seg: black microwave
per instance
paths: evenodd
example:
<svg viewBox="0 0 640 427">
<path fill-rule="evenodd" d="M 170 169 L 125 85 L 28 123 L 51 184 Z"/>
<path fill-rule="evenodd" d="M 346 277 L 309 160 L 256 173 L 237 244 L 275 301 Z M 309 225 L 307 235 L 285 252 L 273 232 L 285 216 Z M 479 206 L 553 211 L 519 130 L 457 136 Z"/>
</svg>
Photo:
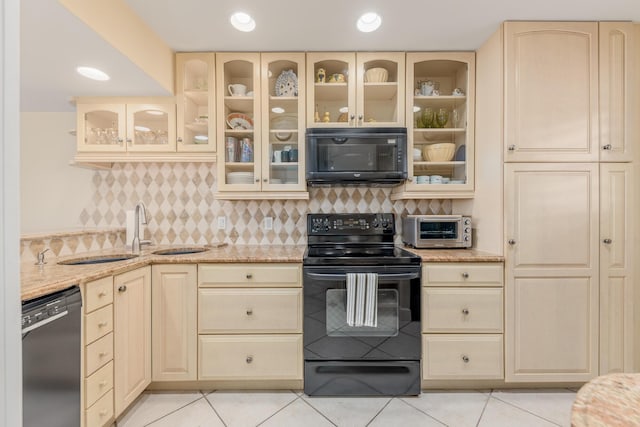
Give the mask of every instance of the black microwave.
<svg viewBox="0 0 640 427">
<path fill-rule="evenodd" d="M 391 186 L 401 184 L 407 177 L 407 133 L 406 128 L 309 128 L 306 132 L 306 179 L 309 186 L 335 185 L 360 185 Z"/>
</svg>

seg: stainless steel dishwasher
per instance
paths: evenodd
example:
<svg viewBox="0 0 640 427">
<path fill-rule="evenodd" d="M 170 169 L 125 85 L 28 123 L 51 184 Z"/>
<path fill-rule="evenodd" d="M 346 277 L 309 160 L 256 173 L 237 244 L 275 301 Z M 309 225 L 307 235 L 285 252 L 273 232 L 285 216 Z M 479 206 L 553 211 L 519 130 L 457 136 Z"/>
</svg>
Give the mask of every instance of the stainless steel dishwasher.
<svg viewBox="0 0 640 427">
<path fill-rule="evenodd" d="M 23 427 L 65 427 L 80 426 L 81 416 L 81 402 L 80 398 L 81 384 L 81 296 L 79 287 L 75 286 L 68 289 L 22 303 L 22 350 L 23 372 Z"/>
</svg>

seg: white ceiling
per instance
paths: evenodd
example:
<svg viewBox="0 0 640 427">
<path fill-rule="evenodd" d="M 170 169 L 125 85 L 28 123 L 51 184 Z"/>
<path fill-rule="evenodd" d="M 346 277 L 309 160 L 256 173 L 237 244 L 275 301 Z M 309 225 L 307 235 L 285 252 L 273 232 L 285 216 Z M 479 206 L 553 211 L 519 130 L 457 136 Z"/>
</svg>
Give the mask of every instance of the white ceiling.
<svg viewBox="0 0 640 427">
<path fill-rule="evenodd" d="M 623 20 L 640 21 L 640 0 L 540 0 L 532 1 L 510 0 L 449 0 L 440 2 L 420 0 L 325 0 L 318 2 L 307 0 L 124 0 L 174 51 L 385 51 L 476 50 L 504 20 Z M 125 57 L 89 29 L 55 0 L 22 0 L 21 37 L 21 83 L 23 111 L 74 111 L 69 99 L 73 96 L 104 95 L 168 95 L 163 89 Z M 382 26 L 376 33 L 362 34 L 355 29 L 355 21 L 363 12 L 374 11 L 382 15 Z M 251 14 L 257 21 L 256 31 L 242 34 L 231 27 L 228 20 L 231 13 L 240 10 Z M 80 64 L 97 65 L 113 77 L 109 82 L 92 82 L 76 75 L 73 69 Z"/>
</svg>

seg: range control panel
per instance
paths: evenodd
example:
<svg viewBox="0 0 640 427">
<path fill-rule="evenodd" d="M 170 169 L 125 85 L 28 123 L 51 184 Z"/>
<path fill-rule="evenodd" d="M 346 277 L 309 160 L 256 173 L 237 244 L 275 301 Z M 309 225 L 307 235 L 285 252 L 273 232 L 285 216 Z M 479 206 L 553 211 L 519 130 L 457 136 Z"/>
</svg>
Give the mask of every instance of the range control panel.
<svg viewBox="0 0 640 427">
<path fill-rule="evenodd" d="M 309 214 L 307 220 L 309 235 L 321 235 L 338 234 L 342 235 L 359 234 L 373 235 L 384 234 L 394 234 L 395 230 L 395 221 L 393 213 L 387 213 L 373 214 L 364 213 L 360 214 Z"/>
</svg>

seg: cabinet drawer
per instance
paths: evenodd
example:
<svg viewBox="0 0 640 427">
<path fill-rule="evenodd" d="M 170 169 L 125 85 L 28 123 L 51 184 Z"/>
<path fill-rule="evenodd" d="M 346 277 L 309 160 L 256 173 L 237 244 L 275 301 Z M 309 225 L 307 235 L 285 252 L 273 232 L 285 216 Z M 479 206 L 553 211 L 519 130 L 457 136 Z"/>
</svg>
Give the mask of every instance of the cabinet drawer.
<svg viewBox="0 0 640 427">
<path fill-rule="evenodd" d="M 423 267 L 423 284 L 426 286 L 503 286 L 503 267 L 502 263 L 452 263 L 444 264 L 440 263 L 438 264 L 425 264 Z"/>
<path fill-rule="evenodd" d="M 503 318 L 503 288 L 424 288 L 423 293 L 423 332 L 502 332 Z"/>
<path fill-rule="evenodd" d="M 113 305 L 110 304 L 85 316 L 85 344 L 88 344 L 105 335 L 113 330 Z"/>
<path fill-rule="evenodd" d="M 199 335 L 199 360 L 198 375 L 200 380 L 228 380 L 243 379 L 248 380 L 275 379 L 302 379 L 302 337 L 299 333 L 294 335 Z"/>
<path fill-rule="evenodd" d="M 85 404 L 88 409 L 91 406 L 108 391 L 113 388 L 113 361 L 111 361 L 106 365 L 104 366 L 85 380 Z"/>
<path fill-rule="evenodd" d="M 503 379 L 503 348 L 502 335 L 423 335 L 423 379 Z"/>
<path fill-rule="evenodd" d="M 88 345 L 85 350 L 85 368 L 86 376 L 90 375 L 108 362 L 113 359 L 113 333 L 110 333 Z"/>
<path fill-rule="evenodd" d="M 302 322 L 302 292 L 301 288 L 287 289 L 249 289 L 227 288 L 225 289 L 200 289 L 198 301 L 199 307 L 198 311 L 199 315 L 198 325 L 200 333 L 267 332 L 285 333 L 290 332 L 301 332 Z"/>
<path fill-rule="evenodd" d="M 103 396 L 92 406 L 86 410 L 86 427 L 101 427 L 107 424 L 107 422 L 112 420 L 114 412 L 113 405 L 113 388 Z"/>
<path fill-rule="evenodd" d="M 95 281 L 89 282 L 85 284 L 85 313 L 89 313 L 97 309 L 112 303 L 113 301 L 113 276 L 109 276 Z"/>
<path fill-rule="evenodd" d="M 245 286 L 249 285 L 256 286 L 285 287 L 301 287 L 301 264 L 253 264 L 249 263 L 247 264 L 237 264 L 199 265 L 198 276 L 199 286 L 204 287 L 212 287 L 221 286 L 225 287 L 234 286 Z"/>
</svg>

